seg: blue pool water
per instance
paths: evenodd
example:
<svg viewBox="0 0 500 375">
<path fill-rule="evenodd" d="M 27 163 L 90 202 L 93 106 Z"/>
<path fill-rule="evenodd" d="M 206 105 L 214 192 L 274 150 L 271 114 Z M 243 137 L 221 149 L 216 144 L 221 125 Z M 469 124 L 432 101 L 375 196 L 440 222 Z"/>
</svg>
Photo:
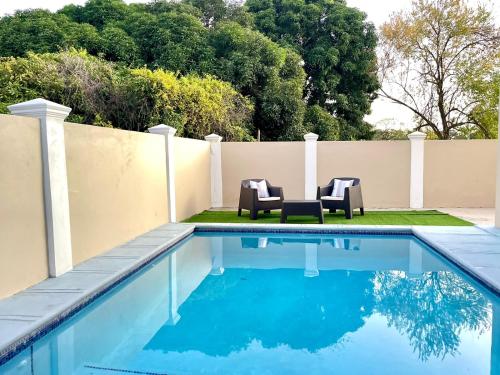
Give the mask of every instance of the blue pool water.
<svg viewBox="0 0 500 375">
<path fill-rule="evenodd" d="M 500 302 L 498 298 L 439 257 L 422 243 L 410 236 L 366 236 L 234 233 L 197 233 L 110 291 L 1 367 L 0 374 L 46 375 L 105 374 L 297 374 L 384 374 L 443 374 L 500 375 Z"/>
</svg>

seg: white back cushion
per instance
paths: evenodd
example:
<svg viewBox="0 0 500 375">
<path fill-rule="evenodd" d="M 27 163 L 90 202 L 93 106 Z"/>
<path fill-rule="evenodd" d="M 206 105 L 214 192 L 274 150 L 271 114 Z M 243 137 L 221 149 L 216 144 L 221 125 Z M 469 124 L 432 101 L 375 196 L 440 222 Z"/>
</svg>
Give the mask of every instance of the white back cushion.
<svg viewBox="0 0 500 375">
<path fill-rule="evenodd" d="M 250 181 L 250 187 L 253 189 L 257 189 L 258 194 L 258 198 L 269 198 L 270 196 L 267 186 L 266 181 L 264 180 L 259 181 L 261 182 Z"/>
<path fill-rule="evenodd" d="M 348 187 L 352 186 L 354 182 L 354 180 L 344 180 L 334 179 L 334 184 L 331 196 L 336 197 L 344 198 L 345 188 Z"/>
</svg>

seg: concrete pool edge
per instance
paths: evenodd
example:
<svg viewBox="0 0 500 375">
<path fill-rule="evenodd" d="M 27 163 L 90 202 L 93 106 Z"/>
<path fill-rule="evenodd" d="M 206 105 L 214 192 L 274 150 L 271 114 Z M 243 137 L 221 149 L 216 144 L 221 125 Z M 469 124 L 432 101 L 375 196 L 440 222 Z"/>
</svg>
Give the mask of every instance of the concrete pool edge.
<svg viewBox="0 0 500 375">
<path fill-rule="evenodd" d="M 188 224 L 168 224 L 161 226 L 109 251 L 77 265 L 74 270 L 60 277 L 46 280 L 13 296 L 0 301 L 0 331 L 8 333 L 0 339 L 0 365 L 6 362 L 100 296 L 196 231 L 261 232 L 282 233 L 329 233 L 391 235 L 413 235 L 434 249 L 438 253 L 478 280 L 494 292 L 500 295 L 500 237 L 479 227 L 439 227 L 363 225 L 267 224 L 225 224 L 192 223 Z M 27 311 L 32 312 L 27 306 L 33 306 L 33 300 L 41 296 L 45 296 L 45 303 L 52 307 L 42 315 L 26 315 Z M 93 284 L 84 290 L 76 287 L 79 283 L 84 285 L 90 275 Z M 494 255 L 495 265 L 484 265 L 489 255 Z M 476 248 L 482 246 L 480 241 L 484 242 L 484 251 Z M 474 257 L 479 257 L 478 261 L 474 262 Z M 473 250 L 466 250 L 473 245 Z M 68 284 L 75 286 L 68 289 Z M 31 321 L 28 316 L 34 317 Z"/>
</svg>

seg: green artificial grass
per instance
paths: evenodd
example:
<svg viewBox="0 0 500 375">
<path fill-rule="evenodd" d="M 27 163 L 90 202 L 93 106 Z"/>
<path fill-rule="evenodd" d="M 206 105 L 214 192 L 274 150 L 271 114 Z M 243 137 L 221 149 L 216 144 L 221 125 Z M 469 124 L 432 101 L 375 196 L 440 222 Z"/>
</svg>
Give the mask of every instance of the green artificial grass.
<svg viewBox="0 0 500 375">
<path fill-rule="evenodd" d="M 423 211 L 365 211 L 365 215 L 361 216 L 356 211 L 352 220 L 346 220 L 342 210 L 332 215 L 326 211 L 324 212 L 325 224 L 378 225 L 420 225 L 443 226 L 471 226 L 473 224 L 464 220 L 436 210 L 427 210 Z M 259 213 L 257 220 L 251 220 L 249 216 L 249 212 L 244 210 L 241 217 L 237 216 L 237 211 L 205 211 L 191 217 L 183 222 L 216 223 L 245 223 L 266 224 L 279 223 L 280 219 L 280 214 L 279 210 L 273 211 L 269 214 Z M 318 223 L 318 219 L 311 216 L 290 216 L 287 221 L 289 223 L 298 223 L 311 224 Z"/>
</svg>

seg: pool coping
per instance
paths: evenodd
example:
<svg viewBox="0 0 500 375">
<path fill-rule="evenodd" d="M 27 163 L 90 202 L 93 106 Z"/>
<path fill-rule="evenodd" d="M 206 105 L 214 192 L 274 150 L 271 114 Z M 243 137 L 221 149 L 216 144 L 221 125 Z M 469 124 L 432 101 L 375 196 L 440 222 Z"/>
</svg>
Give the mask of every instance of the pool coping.
<svg viewBox="0 0 500 375">
<path fill-rule="evenodd" d="M 413 235 L 498 295 L 500 295 L 500 232 L 493 229 L 474 226 L 461 227 L 370 225 L 298 224 L 244 224 L 222 223 L 176 223 L 163 225 L 143 234 L 128 242 L 79 264 L 71 271 L 59 277 L 47 279 L 10 297 L 0 300 L 0 331 L 7 331 L 6 337 L 0 337 L 0 365 L 5 363 L 34 342 L 55 328 L 123 280 L 141 269 L 158 257 L 195 232 L 233 232 L 339 234 L 394 235 Z M 32 314 L 33 300 L 41 296 L 46 298 L 44 307 L 36 306 L 44 313 L 40 315 Z M 16 323 L 19 327 L 12 327 Z"/>
</svg>

